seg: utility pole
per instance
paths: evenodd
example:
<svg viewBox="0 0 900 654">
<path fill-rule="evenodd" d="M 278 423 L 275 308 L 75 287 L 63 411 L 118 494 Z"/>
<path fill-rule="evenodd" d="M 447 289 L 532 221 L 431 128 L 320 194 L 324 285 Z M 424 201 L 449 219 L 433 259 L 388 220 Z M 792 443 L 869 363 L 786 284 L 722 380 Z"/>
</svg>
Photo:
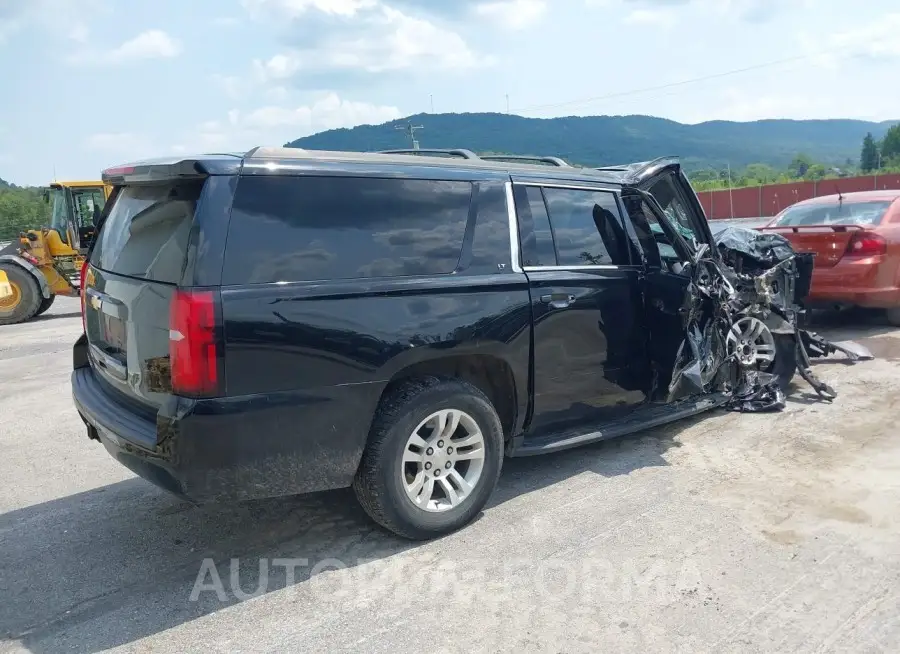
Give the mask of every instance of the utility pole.
<svg viewBox="0 0 900 654">
<path fill-rule="evenodd" d="M 416 138 L 415 131 L 424 129 L 424 126 L 418 125 L 415 126 L 408 122 L 406 126 L 396 126 L 395 129 L 405 131 L 408 135 L 412 143 L 412 148 L 416 150 L 420 149 L 418 140 Z"/>
<path fill-rule="evenodd" d="M 727 166 L 728 181 L 729 187 L 729 195 L 731 218 L 734 219 L 733 190 L 732 178 L 731 175 L 730 162 L 726 162 Z"/>
<path fill-rule="evenodd" d="M 510 113 L 509 94 L 507 94 L 505 95 L 506 105 L 506 113 L 508 114 Z"/>
<path fill-rule="evenodd" d="M 431 94 L 430 97 L 430 105 L 431 113 L 434 114 L 434 105 L 433 94 Z"/>
</svg>

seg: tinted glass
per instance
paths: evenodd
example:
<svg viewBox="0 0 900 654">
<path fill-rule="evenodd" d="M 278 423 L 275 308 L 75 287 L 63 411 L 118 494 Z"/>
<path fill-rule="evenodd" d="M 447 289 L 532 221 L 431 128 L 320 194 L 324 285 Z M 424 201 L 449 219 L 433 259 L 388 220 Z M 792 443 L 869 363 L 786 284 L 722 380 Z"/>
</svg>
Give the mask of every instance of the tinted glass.
<svg viewBox="0 0 900 654">
<path fill-rule="evenodd" d="M 524 266 L 553 266 L 558 264 L 549 220 L 541 189 L 536 187 L 515 186 L 514 193 L 522 240 L 522 262 Z"/>
<path fill-rule="evenodd" d="M 472 243 L 472 257 L 466 271 L 489 274 L 510 270 L 510 239 L 505 187 L 501 184 L 487 184 L 481 183 L 478 195 L 478 208 Z M 504 268 L 498 268 L 499 264 L 504 264 Z"/>
<path fill-rule="evenodd" d="M 223 273 L 223 284 L 235 284 L 443 274 L 452 272 L 458 264 L 471 198 L 471 184 L 467 182 L 335 177 L 248 176 L 240 180 L 234 200 Z"/>
<path fill-rule="evenodd" d="M 628 216 L 632 223 L 647 262 L 652 267 L 662 267 L 662 257 L 676 259 L 677 255 L 669 239 L 663 230 L 657 219 L 645 201 L 638 196 L 628 195 L 623 195 L 623 202 Z"/>
<path fill-rule="evenodd" d="M 620 220 L 618 207 L 613 194 L 608 192 L 549 188 L 545 188 L 544 192 L 552 224 L 559 265 L 623 265 L 629 263 L 627 238 Z"/>
<path fill-rule="evenodd" d="M 173 284 L 179 283 L 185 262 L 196 205 L 202 186 L 202 181 L 194 182 L 147 186 L 124 187 L 118 194 L 103 225 L 91 256 L 92 264 L 101 269 L 119 274 Z"/>
<path fill-rule="evenodd" d="M 688 210 L 681 195 L 677 190 L 671 175 L 667 175 L 649 188 L 649 193 L 657 200 L 672 225 L 688 242 L 697 244 L 696 230 L 692 224 Z"/>
<path fill-rule="evenodd" d="M 841 202 L 836 198 L 832 202 L 795 206 L 787 209 L 774 224 L 778 226 L 790 226 L 848 224 L 871 225 L 879 224 L 893 201 Z"/>
</svg>

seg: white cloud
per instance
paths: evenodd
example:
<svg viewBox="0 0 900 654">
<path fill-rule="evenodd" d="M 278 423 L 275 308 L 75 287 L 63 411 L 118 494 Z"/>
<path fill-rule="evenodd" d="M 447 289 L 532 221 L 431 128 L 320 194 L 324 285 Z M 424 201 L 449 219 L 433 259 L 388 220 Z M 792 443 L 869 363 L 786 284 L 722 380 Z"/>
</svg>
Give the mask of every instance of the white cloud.
<svg viewBox="0 0 900 654">
<path fill-rule="evenodd" d="M 150 29 L 139 34 L 135 37 L 109 50 L 98 50 L 90 47 L 84 48 L 74 53 L 67 58 L 68 63 L 75 65 L 83 64 L 101 66 L 124 65 L 147 60 L 173 58 L 178 56 L 182 51 L 181 44 L 162 30 Z"/>
<path fill-rule="evenodd" d="M 374 8 L 379 3 L 375 0 L 242 0 L 242 5 L 254 15 L 259 16 L 269 12 L 290 19 L 298 18 L 312 9 L 326 14 L 347 17 L 352 17 L 362 10 Z"/>
<path fill-rule="evenodd" d="M 144 59 L 169 58 L 178 56 L 182 51 L 180 43 L 163 31 L 155 28 L 144 32 L 110 51 L 108 56 L 112 61 L 125 62 Z"/>
<path fill-rule="evenodd" d="M 494 0 L 475 6 L 475 14 L 487 18 L 497 23 L 502 27 L 513 30 L 521 30 L 535 25 L 547 13 L 547 3 L 543 0 Z"/>
<path fill-rule="evenodd" d="M 881 17 L 876 21 L 858 28 L 835 33 L 830 39 L 831 48 L 838 57 L 864 57 L 874 59 L 893 59 L 900 58 L 900 13 L 893 13 Z"/>
<path fill-rule="evenodd" d="M 287 36 L 302 44 L 264 60 L 256 59 L 253 64 L 257 80 L 264 83 L 285 81 L 303 74 L 323 73 L 388 73 L 420 68 L 434 70 L 465 70 L 492 63 L 491 59 L 479 57 L 459 34 L 426 19 L 414 16 L 375 0 L 244 0 L 244 4 L 253 12 L 275 12 L 282 25 L 287 18 Z M 542 3 L 537 0 L 515 0 L 515 3 L 531 6 Z"/>
<path fill-rule="evenodd" d="M 660 8 L 658 9 L 637 9 L 633 10 L 626 15 L 624 19 L 624 23 L 643 26 L 652 26 L 666 28 L 672 27 L 676 21 L 676 16 L 674 10 L 667 8 Z"/>
<path fill-rule="evenodd" d="M 362 124 L 378 124 L 402 117 L 400 110 L 394 106 L 381 106 L 363 102 L 355 102 L 342 99 L 335 93 L 330 93 L 312 104 L 291 108 L 276 106 L 263 107 L 250 112 L 239 120 L 240 124 L 252 129 L 267 129 L 285 127 L 295 127 L 307 132 L 318 131 Z"/>
<path fill-rule="evenodd" d="M 260 107 L 247 111 L 230 110 L 224 119 L 205 121 L 171 149 L 177 153 L 215 151 L 243 151 L 259 145 L 280 145 L 285 142 L 320 131 L 363 124 L 378 124 L 399 118 L 402 114 L 398 107 L 343 99 L 335 92 L 326 92 L 312 102 L 296 106 L 273 105 Z"/>
<path fill-rule="evenodd" d="M 98 16 L 108 9 L 107 0 L 79 0 L 75 2 L 71 0 L 0 0 L 0 43 L 33 27 L 57 33 L 60 37 L 68 37 L 77 40 L 79 35 L 84 34 L 82 18 L 86 15 Z"/>
</svg>

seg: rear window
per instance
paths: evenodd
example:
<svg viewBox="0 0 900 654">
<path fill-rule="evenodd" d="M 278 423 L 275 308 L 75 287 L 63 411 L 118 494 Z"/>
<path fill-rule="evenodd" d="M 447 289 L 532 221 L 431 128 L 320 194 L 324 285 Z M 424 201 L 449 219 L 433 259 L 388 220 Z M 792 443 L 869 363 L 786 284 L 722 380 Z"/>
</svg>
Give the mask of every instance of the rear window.
<svg viewBox="0 0 900 654">
<path fill-rule="evenodd" d="M 833 203 L 823 204 L 796 205 L 787 209 L 772 225 L 777 226 L 805 226 L 828 225 L 878 225 L 892 203 L 890 201 L 848 202 L 840 202 L 836 199 Z"/>
<path fill-rule="evenodd" d="M 161 185 L 124 187 L 120 190 L 103 225 L 91 256 L 91 263 L 98 268 L 118 274 L 172 284 L 180 282 L 188 248 L 195 209 L 202 187 L 202 180 Z"/>
<path fill-rule="evenodd" d="M 233 204 L 222 281 L 226 285 L 318 280 L 448 274 L 454 271 L 459 261 L 472 193 L 470 182 L 368 178 L 326 177 L 246 176 L 240 180 Z"/>
</svg>

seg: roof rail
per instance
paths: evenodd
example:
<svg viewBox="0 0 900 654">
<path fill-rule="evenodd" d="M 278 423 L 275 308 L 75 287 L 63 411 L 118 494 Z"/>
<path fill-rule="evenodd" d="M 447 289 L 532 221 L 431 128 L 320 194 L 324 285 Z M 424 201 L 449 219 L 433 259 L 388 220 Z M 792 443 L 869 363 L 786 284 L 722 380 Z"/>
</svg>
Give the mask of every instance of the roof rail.
<svg viewBox="0 0 900 654">
<path fill-rule="evenodd" d="M 467 149 L 435 149 L 397 149 L 378 151 L 382 154 L 409 154 L 423 156 L 435 156 L 446 155 L 452 157 L 457 157 L 467 159 L 478 160 L 479 156 Z"/>
<path fill-rule="evenodd" d="M 480 159 L 491 161 L 509 161 L 514 162 L 519 161 L 526 162 L 530 161 L 548 164 L 559 167 L 572 167 L 569 163 L 559 157 L 547 156 L 508 155 L 499 155 L 480 155 Z"/>
</svg>

